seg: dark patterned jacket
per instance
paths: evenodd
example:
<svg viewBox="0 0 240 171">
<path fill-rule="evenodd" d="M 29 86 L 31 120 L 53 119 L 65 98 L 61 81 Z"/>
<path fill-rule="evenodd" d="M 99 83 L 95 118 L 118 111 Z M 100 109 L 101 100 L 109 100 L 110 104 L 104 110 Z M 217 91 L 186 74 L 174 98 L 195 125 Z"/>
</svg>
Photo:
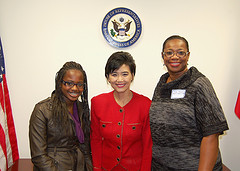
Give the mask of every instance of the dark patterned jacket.
<svg viewBox="0 0 240 171">
<path fill-rule="evenodd" d="M 150 110 L 150 123 L 153 143 L 153 147 L 152 170 L 161 171 L 175 170 L 180 171 L 190 171 L 198 170 L 199 159 L 200 155 L 200 148 L 202 137 L 218 133 L 222 134 L 228 127 L 222 108 L 213 88 L 209 80 L 194 67 L 192 67 L 179 78 L 171 82 L 166 83 L 169 73 L 164 74 L 161 78 L 155 89 Z M 214 170 L 221 170 L 222 168 L 221 156 L 219 152 L 216 164 L 215 165 Z"/>
</svg>

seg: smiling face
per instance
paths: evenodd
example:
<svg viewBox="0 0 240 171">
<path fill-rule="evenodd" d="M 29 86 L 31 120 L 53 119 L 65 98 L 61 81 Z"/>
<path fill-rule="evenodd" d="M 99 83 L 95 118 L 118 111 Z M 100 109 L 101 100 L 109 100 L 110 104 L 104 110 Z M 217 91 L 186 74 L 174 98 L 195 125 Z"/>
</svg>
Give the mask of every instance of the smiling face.
<svg viewBox="0 0 240 171">
<path fill-rule="evenodd" d="M 76 101 L 82 93 L 84 89 L 84 87 L 78 87 L 77 85 L 73 85 L 73 87 L 72 88 L 69 84 L 63 83 L 61 85 L 61 89 L 64 96 L 64 100 L 65 100 L 67 104 L 70 104 Z M 71 69 L 67 71 L 63 78 L 63 81 L 77 84 L 78 83 L 84 83 L 84 77 L 82 72 L 76 69 Z"/>
<path fill-rule="evenodd" d="M 108 79 L 108 80 L 112 87 L 115 91 L 117 93 L 123 93 L 127 92 L 127 94 L 130 90 L 130 86 L 132 81 L 134 77 L 130 70 L 129 66 L 124 64 L 120 67 L 120 68 L 115 70 L 111 73 L 109 74 Z"/>
<path fill-rule="evenodd" d="M 173 39 L 167 41 L 164 48 L 164 52 L 166 53 L 171 51 L 175 53 L 172 57 L 169 58 L 167 57 L 162 53 L 163 59 L 164 59 L 164 63 L 166 66 L 170 75 L 175 75 L 173 74 L 181 75 L 187 71 L 187 63 L 189 58 L 190 52 L 184 57 L 181 58 L 177 56 L 176 52 L 180 52 L 180 51 L 184 52 L 188 52 L 187 46 L 185 42 L 183 40 L 179 39 Z"/>
</svg>

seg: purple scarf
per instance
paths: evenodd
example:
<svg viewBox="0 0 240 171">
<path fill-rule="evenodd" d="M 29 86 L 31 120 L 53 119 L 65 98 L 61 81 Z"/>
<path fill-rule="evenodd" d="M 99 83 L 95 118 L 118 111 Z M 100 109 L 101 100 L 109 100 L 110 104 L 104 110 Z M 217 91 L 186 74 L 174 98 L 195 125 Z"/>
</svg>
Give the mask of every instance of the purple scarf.
<svg viewBox="0 0 240 171">
<path fill-rule="evenodd" d="M 73 108 L 73 116 L 71 113 L 70 115 L 74 121 L 75 123 L 76 134 L 80 143 L 84 143 L 84 135 L 83 131 L 81 127 L 81 123 L 78 116 L 77 104 L 75 101 Z"/>
</svg>

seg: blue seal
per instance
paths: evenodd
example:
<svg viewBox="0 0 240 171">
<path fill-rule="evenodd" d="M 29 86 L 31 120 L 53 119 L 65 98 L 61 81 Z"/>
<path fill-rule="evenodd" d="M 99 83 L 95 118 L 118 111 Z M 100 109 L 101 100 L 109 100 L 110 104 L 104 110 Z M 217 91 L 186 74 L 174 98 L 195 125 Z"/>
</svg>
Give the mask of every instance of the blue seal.
<svg viewBox="0 0 240 171">
<path fill-rule="evenodd" d="M 136 13 L 129 9 L 125 8 L 115 8 L 107 13 L 103 20 L 102 25 L 102 33 L 104 37 L 111 46 L 119 48 L 123 48 L 128 47 L 134 44 L 139 38 L 141 34 L 142 30 L 142 25 L 140 19 L 137 15 Z"/>
</svg>

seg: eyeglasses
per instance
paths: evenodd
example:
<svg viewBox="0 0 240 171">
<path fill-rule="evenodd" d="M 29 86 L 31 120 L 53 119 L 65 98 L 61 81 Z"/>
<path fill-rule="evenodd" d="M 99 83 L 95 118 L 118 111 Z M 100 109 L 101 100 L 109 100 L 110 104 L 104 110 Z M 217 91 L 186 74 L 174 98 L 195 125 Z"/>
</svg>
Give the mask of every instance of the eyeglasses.
<svg viewBox="0 0 240 171">
<path fill-rule="evenodd" d="M 186 56 L 188 53 L 189 55 L 189 52 L 179 51 L 173 52 L 175 51 L 169 51 L 167 52 L 163 52 L 163 56 L 164 55 L 168 58 L 170 58 L 174 56 L 176 54 L 177 57 L 182 58 Z"/>
<path fill-rule="evenodd" d="M 70 88 L 74 87 L 75 84 L 77 87 L 78 88 L 83 88 L 85 84 L 86 83 L 76 83 L 65 81 L 63 79 L 62 83 L 66 86 Z"/>
</svg>

